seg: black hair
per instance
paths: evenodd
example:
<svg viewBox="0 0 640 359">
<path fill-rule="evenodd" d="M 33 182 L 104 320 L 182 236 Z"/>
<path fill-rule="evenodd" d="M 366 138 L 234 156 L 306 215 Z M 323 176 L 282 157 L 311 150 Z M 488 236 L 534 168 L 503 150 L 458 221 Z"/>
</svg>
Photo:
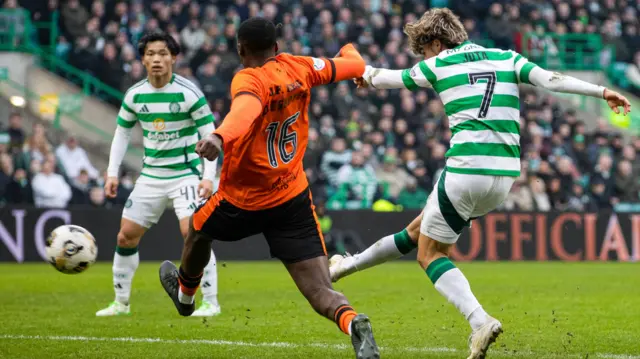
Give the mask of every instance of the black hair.
<svg viewBox="0 0 640 359">
<path fill-rule="evenodd" d="M 273 49 L 276 44 L 277 35 L 276 32 L 277 26 L 271 21 L 261 17 L 252 17 L 242 22 L 237 33 L 238 42 L 252 54 L 260 54 Z"/>
<path fill-rule="evenodd" d="M 140 39 L 138 43 L 138 52 L 140 56 L 144 56 L 145 50 L 147 45 L 151 42 L 160 41 L 165 42 L 172 56 L 176 56 L 180 54 L 181 50 L 180 46 L 174 38 L 170 35 L 160 30 L 153 30 L 153 31 L 145 33 Z"/>
</svg>

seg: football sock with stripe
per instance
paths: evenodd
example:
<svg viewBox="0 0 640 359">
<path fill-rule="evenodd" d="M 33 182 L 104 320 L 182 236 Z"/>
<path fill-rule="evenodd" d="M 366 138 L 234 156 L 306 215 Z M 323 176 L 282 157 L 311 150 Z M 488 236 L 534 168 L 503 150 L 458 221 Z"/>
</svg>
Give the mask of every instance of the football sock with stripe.
<svg viewBox="0 0 640 359">
<path fill-rule="evenodd" d="M 217 278 L 217 269 L 216 258 L 212 250 L 211 252 L 211 256 L 209 261 L 207 265 L 204 270 L 202 279 L 201 290 L 203 295 L 203 299 L 208 302 L 214 305 L 218 305 L 217 298 L 218 287 Z"/>
<path fill-rule="evenodd" d="M 396 259 L 416 248 L 416 244 L 411 239 L 406 228 L 404 230 L 398 233 L 384 237 L 366 249 L 361 253 L 354 255 L 354 265 L 357 270 L 363 270 L 391 260 Z"/>
<path fill-rule="evenodd" d="M 347 335 L 351 335 L 351 323 L 353 319 L 357 314 L 350 305 L 342 305 L 336 309 L 334 316 L 334 320 L 340 329 Z"/>
<path fill-rule="evenodd" d="M 442 295 L 460 311 L 469 322 L 473 330 L 480 328 L 487 321 L 487 314 L 482 307 L 472 292 L 468 281 L 462 272 L 446 257 L 441 257 L 430 263 L 425 272 L 431 280 L 438 292 Z"/>
<path fill-rule="evenodd" d="M 116 246 L 112 268 L 114 289 L 115 289 L 115 300 L 123 304 L 128 305 L 130 299 L 132 280 L 139 265 L 139 258 L 138 247 L 130 248 L 125 248 Z"/>
<path fill-rule="evenodd" d="M 197 290 L 200 284 L 202 278 L 202 274 L 195 277 L 189 277 L 183 270 L 180 266 L 178 279 L 180 287 L 178 295 L 179 301 L 184 304 L 193 304 Z"/>
</svg>

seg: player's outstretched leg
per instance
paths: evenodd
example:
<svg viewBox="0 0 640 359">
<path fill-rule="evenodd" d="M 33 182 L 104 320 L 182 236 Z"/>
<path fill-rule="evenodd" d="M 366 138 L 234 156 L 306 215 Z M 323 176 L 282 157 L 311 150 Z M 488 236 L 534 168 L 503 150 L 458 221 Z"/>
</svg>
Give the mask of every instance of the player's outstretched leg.
<svg viewBox="0 0 640 359">
<path fill-rule="evenodd" d="M 221 312 L 217 297 L 218 292 L 217 269 L 216 258 L 214 252 L 211 250 L 211 256 L 209 261 L 204 270 L 202 278 L 201 290 L 203 297 L 201 304 L 195 312 L 191 315 L 195 317 L 207 317 L 219 315 Z"/>
<path fill-rule="evenodd" d="M 366 249 L 361 253 L 350 256 L 345 256 L 337 254 L 330 258 L 330 274 L 332 282 L 337 282 L 338 280 L 351 274 L 398 258 L 410 252 L 417 247 L 417 244 L 422 216 L 420 215 L 410 223 L 408 227 L 398 233 L 384 237 Z"/>
<path fill-rule="evenodd" d="M 212 239 L 197 231 L 193 227 L 191 222 L 188 234 L 183 247 L 182 260 L 179 270 L 171 261 L 165 261 L 160 268 L 160 280 L 165 290 L 174 303 L 180 315 L 185 316 L 189 316 L 195 311 L 195 295 L 202 279 L 204 269 L 210 260 Z"/>
<path fill-rule="evenodd" d="M 418 261 L 438 291 L 442 295 L 460 311 L 469 322 L 472 329 L 472 333 L 469 339 L 471 353 L 467 359 L 478 359 L 485 358 L 488 348 L 496 339 L 502 331 L 502 323 L 487 314 L 472 292 L 468 281 L 464 275 L 451 261 L 448 257 L 451 245 L 436 241 L 420 233 L 418 249 Z"/>
<path fill-rule="evenodd" d="M 320 256 L 315 258 L 303 260 L 298 262 L 284 264 L 301 292 L 316 312 L 335 322 L 344 333 L 350 336 L 357 359 L 376 359 L 380 357 L 379 350 L 374 338 L 370 320 L 366 315 L 356 313 L 344 295 L 334 290 L 331 285 L 326 256 Z"/>
<path fill-rule="evenodd" d="M 132 221 L 123 218 L 121 222 L 121 228 L 117 236 L 117 244 L 112 268 L 113 274 L 113 283 L 115 291 L 115 300 L 105 308 L 96 312 L 96 316 L 105 316 L 130 315 L 130 305 L 129 303 L 131 292 L 132 281 L 139 264 L 138 246 L 141 238 L 146 230 L 146 228 Z"/>
</svg>

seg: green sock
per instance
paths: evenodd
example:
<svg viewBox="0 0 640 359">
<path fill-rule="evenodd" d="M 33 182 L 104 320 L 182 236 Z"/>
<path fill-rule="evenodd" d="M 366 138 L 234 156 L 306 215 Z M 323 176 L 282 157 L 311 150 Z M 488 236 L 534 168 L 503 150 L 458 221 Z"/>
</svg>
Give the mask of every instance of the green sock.
<svg viewBox="0 0 640 359">
<path fill-rule="evenodd" d="M 398 250 L 402 255 L 406 254 L 410 252 L 418 246 L 412 241 L 412 240 L 408 233 L 407 229 L 405 229 L 400 232 L 393 235 L 394 242 Z"/>
</svg>

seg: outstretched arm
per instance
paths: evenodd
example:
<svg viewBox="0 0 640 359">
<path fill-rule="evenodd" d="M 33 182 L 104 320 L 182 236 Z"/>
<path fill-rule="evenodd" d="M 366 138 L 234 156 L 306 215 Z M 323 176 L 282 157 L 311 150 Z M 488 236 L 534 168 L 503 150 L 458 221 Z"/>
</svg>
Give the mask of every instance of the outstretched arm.
<svg viewBox="0 0 640 359">
<path fill-rule="evenodd" d="M 556 72 L 548 71 L 535 66 L 530 72 L 529 77 L 531 84 L 550 90 L 554 92 L 579 94 L 597 98 L 602 98 L 606 100 L 609 107 L 616 113 L 620 113 L 619 107 L 623 107 L 623 112 L 625 115 L 631 111 L 631 106 L 628 100 L 622 95 L 605 87 L 589 83 L 573 77 Z"/>
<path fill-rule="evenodd" d="M 421 87 L 431 87 L 432 85 L 429 79 L 433 80 L 436 77 L 423 60 L 412 68 L 401 70 L 394 70 L 378 68 L 374 68 L 370 66 L 366 66 L 364 74 L 361 78 L 356 79 L 355 82 L 359 87 L 366 87 L 370 86 L 377 89 L 408 89 L 413 91 Z"/>
<path fill-rule="evenodd" d="M 621 113 L 618 107 L 622 107 L 625 115 L 631 111 L 631 106 L 629 102 L 625 97 L 618 93 L 601 86 L 589 83 L 573 77 L 556 72 L 552 72 L 541 68 L 517 53 L 514 59 L 516 74 L 520 83 L 525 83 L 544 88 L 554 92 L 578 94 L 598 98 L 602 98 L 606 100 L 609 107 L 616 113 Z"/>
<path fill-rule="evenodd" d="M 361 77 L 365 70 L 365 62 L 352 44 L 348 44 L 342 47 L 337 57 L 331 58 L 324 58 L 306 57 L 302 56 L 296 57 L 299 61 L 306 65 L 308 69 L 308 82 L 310 86 L 318 86 Z"/>
</svg>

